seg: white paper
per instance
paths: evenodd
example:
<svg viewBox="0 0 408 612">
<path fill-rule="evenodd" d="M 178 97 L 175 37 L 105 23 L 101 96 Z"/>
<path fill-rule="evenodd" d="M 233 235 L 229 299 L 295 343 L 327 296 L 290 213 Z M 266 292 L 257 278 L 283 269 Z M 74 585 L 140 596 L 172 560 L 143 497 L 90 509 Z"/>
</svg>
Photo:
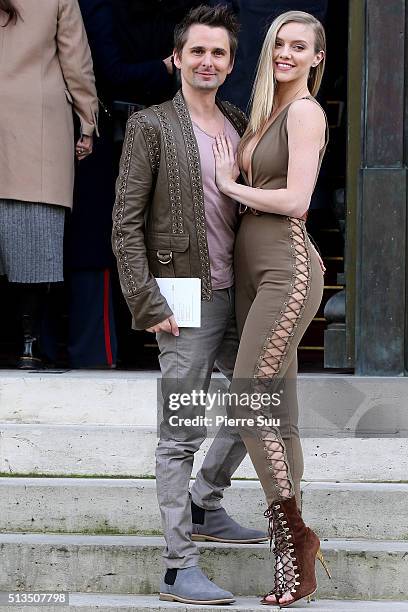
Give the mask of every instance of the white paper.
<svg viewBox="0 0 408 612">
<path fill-rule="evenodd" d="M 197 278 L 156 278 L 161 293 L 165 298 L 169 306 L 173 311 L 178 327 L 201 327 L 201 279 Z"/>
</svg>

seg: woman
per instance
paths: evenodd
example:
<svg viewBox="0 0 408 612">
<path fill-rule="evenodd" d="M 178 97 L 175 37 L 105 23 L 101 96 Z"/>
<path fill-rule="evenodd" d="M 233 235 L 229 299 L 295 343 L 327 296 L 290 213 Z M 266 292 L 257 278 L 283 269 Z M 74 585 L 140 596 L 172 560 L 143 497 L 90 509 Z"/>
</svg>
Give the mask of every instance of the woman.
<svg viewBox="0 0 408 612">
<path fill-rule="evenodd" d="M 0 274 L 6 274 L 16 293 L 24 337 L 24 347 L 18 365 L 24 369 L 40 368 L 42 364 L 38 351 L 38 338 L 44 297 L 48 284 L 64 280 L 62 254 L 65 210 L 72 207 L 74 168 L 74 138 L 72 108 L 80 119 L 81 137 L 76 146 L 76 155 L 80 161 L 92 152 L 92 136 L 96 127 L 97 101 L 91 57 L 77 0 L 49 0 L 45 3 L 38 0 L 0 0 L 0 218 Z"/>
<path fill-rule="evenodd" d="M 313 97 L 318 91 L 323 74 L 325 57 L 325 35 L 321 23 L 307 13 L 292 11 L 279 16 L 272 24 L 267 34 L 260 57 L 252 99 L 252 109 L 248 128 L 240 144 L 238 160 L 246 185 L 234 182 L 239 174 L 230 143 L 223 135 L 219 136 L 214 151 L 218 186 L 222 192 L 246 207 L 237 237 L 235 255 L 236 277 L 236 314 L 241 339 L 231 391 L 268 392 L 268 396 L 281 404 L 273 410 L 273 418 L 280 418 L 280 428 L 271 422 L 242 425 L 241 433 L 266 495 L 271 535 L 274 539 L 275 569 L 275 586 L 261 603 L 284 607 L 316 591 L 315 558 L 322 560 L 318 536 L 306 527 L 300 515 L 300 481 L 303 471 L 303 461 L 297 426 L 298 414 L 296 392 L 297 346 L 320 305 L 323 287 L 323 265 L 307 236 L 304 223 L 327 142 L 327 122 L 323 111 Z M 248 417 L 248 408 L 237 406 L 237 414 Z"/>
</svg>

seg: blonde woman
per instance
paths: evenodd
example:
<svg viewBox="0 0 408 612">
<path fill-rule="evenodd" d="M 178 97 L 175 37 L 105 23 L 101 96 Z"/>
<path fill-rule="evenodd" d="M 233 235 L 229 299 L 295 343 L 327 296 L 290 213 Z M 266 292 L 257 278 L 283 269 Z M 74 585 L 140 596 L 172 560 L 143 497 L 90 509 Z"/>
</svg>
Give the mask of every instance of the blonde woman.
<svg viewBox="0 0 408 612">
<path fill-rule="evenodd" d="M 267 34 L 260 57 L 252 98 L 252 109 L 248 128 L 240 144 L 237 165 L 228 138 L 220 134 L 214 147 L 218 188 L 225 194 L 242 205 L 244 213 L 235 246 L 236 290 L 236 313 L 241 340 L 231 390 L 237 392 L 250 389 L 252 393 L 268 393 L 272 404 L 256 415 L 278 419 L 281 423 L 256 418 L 254 426 L 249 420 L 240 422 L 242 435 L 264 490 L 268 506 L 265 514 L 270 520 L 270 533 L 274 540 L 275 568 L 273 590 L 263 598 L 262 603 L 286 607 L 316 591 L 315 558 L 322 560 L 318 536 L 304 524 L 300 514 L 300 482 L 303 472 L 303 457 L 298 431 L 298 410 L 296 392 L 297 346 L 320 305 L 323 287 L 323 264 L 308 238 L 304 223 L 328 139 L 327 123 L 324 112 L 314 98 L 320 86 L 325 64 L 325 34 L 321 23 L 311 15 L 303 12 L 292 11 L 279 16 L 272 24 Z M 248 408 L 238 405 L 235 413 L 248 418 Z M 241 169 L 246 185 L 235 183 Z"/>
</svg>

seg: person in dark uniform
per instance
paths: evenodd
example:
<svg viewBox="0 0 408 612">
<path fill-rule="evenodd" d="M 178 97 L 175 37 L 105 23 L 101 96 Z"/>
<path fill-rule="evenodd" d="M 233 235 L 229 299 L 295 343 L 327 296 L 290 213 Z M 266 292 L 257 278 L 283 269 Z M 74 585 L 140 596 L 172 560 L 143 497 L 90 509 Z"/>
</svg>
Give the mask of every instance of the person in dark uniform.
<svg viewBox="0 0 408 612">
<path fill-rule="evenodd" d="M 79 0 L 92 55 L 100 104 L 99 121 L 100 137 L 95 144 L 93 158 L 78 163 L 76 175 L 73 210 L 69 223 L 65 252 L 67 286 L 69 302 L 69 331 L 68 350 L 71 367 L 113 367 L 117 356 L 117 343 L 112 303 L 112 277 L 115 269 L 110 240 L 112 223 L 111 219 L 119 157 L 115 141 L 121 137 L 121 115 L 125 125 L 128 102 L 139 107 L 161 102 L 171 97 L 175 91 L 171 59 L 173 31 L 175 25 L 194 2 L 178 1 L 169 6 L 157 0 L 148 3 L 132 0 Z"/>
</svg>

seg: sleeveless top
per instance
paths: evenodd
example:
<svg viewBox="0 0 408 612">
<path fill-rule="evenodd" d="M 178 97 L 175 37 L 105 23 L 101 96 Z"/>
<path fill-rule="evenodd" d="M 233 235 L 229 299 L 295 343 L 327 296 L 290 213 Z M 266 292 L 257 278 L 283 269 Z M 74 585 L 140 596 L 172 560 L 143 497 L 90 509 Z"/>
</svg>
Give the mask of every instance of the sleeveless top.
<svg viewBox="0 0 408 612">
<path fill-rule="evenodd" d="M 245 179 L 247 184 L 257 188 L 268 189 L 281 189 L 287 187 L 287 178 L 289 158 L 287 122 L 287 115 L 292 102 L 283 109 L 270 124 L 253 149 L 251 155 L 249 162 L 252 169 L 252 184 L 249 183 L 248 177 L 246 172 L 242 170 Z M 328 142 L 328 125 L 326 115 L 323 110 L 326 122 L 325 142 L 319 153 L 319 162 L 316 174 L 315 185 L 317 180 L 323 158 Z M 299 99 L 310 99 L 322 108 L 313 96 L 308 96 Z"/>
</svg>

